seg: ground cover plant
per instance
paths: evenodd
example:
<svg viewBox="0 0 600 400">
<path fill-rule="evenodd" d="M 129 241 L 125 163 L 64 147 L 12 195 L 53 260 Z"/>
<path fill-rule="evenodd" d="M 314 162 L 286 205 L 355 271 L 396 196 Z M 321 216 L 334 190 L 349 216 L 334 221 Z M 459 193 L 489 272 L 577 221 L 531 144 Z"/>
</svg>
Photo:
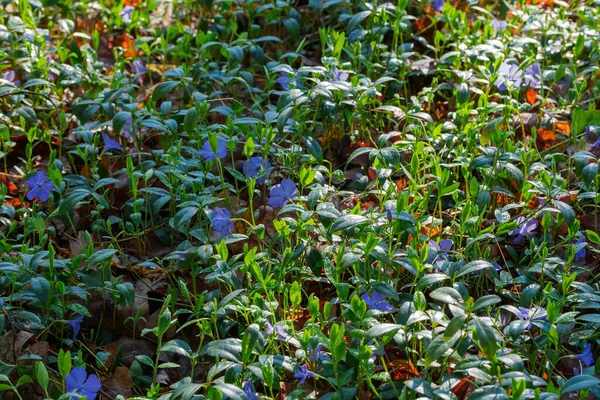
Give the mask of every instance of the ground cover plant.
<svg viewBox="0 0 600 400">
<path fill-rule="evenodd" d="M 600 226 L 598 160 L 600 156 L 599 2 L 550 0 L 486 1 L 217 0 L 2 0 L 0 8 L 0 398 L 5 399 L 302 399 L 520 399 L 599 398 L 597 358 L 600 346 Z"/>
</svg>

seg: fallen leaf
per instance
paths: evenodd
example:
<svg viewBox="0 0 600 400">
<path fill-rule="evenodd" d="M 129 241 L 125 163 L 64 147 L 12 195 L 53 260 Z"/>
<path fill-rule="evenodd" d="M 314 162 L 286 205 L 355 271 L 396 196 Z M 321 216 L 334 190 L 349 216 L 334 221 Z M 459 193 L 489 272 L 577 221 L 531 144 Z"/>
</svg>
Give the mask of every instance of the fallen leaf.
<svg viewBox="0 0 600 400">
<path fill-rule="evenodd" d="M 537 93 L 533 88 L 529 87 L 526 91 L 525 94 L 525 98 L 527 102 L 531 105 L 535 104 L 537 95 Z"/>
</svg>

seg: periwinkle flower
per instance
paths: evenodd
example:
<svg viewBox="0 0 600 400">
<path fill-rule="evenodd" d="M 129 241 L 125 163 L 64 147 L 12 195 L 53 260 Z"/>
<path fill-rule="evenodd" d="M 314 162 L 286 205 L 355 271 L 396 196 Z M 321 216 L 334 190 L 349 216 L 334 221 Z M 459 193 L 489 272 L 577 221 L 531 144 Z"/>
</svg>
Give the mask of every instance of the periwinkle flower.
<svg viewBox="0 0 600 400">
<path fill-rule="evenodd" d="M 582 353 L 576 355 L 575 357 L 583 363 L 585 367 L 586 368 L 591 367 L 589 366 L 594 365 L 595 361 L 591 349 L 592 345 L 590 343 L 586 343 L 585 345 L 584 343 L 584 349 Z"/>
<path fill-rule="evenodd" d="M 268 201 L 268 204 L 273 207 L 280 208 L 286 205 L 290 200 L 295 198 L 298 194 L 296 185 L 291 179 L 287 178 L 282 180 L 280 184 L 277 184 L 271 187 L 270 192 L 270 197 Z"/>
<path fill-rule="evenodd" d="M 212 149 L 208 140 L 203 144 L 202 150 L 199 151 L 200 156 L 204 158 L 207 161 L 213 161 L 215 158 L 215 153 Z M 218 138 L 218 147 L 216 152 L 216 156 L 220 159 L 224 158 L 227 154 L 227 146 L 226 148 L 227 142 L 223 139 Z"/>
<path fill-rule="evenodd" d="M 289 85 L 288 82 L 288 78 L 289 74 L 286 72 L 281 72 L 279 76 L 276 80 L 276 81 L 283 89 L 284 90 L 288 90 Z"/>
<path fill-rule="evenodd" d="M 44 202 L 48 200 L 50 192 L 56 187 L 48 178 L 46 173 L 42 171 L 38 171 L 35 175 L 26 181 L 25 180 L 25 185 L 29 187 L 29 190 L 26 196 L 28 200 L 32 201 L 36 197 L 40 200 Z"/>
<path fill-rule="evenodd" d="M 393 310 L 393 306 L 389 303 L 385 301 L 386 297 L 383 293 L 381 293 L 374 289 L 370 297 L 367 291 L 360 297 L 366 304 L 369 309 L 372 310 L 384 312 L 389 312 Z"/>
<path fill-rule="evenodd" d="M 102 138 L 104 142 L 104 150 L 107 151 L 115 149 L 113 150 L 123 151 L 123 149 L 119 143 L 119 142 L 109 137 L 106 133 L 102 132 Z"/>
<path fill-rule="evenodd" d="M 68 374 L 65 380 L 67 393 L 78 395 L 70 397 L 71 400 L 85 396 L 87 400 L 95 400 L 96 396 L 102 385 L 98 377 L 94 373 L 88 376 L 84 367 L 76 367 Z"/>
<path fill-rule="evenodd" d="M 528 321 L 536 320 L 546 320 L 547 316 L 545 308 L 538 306 L 534 306 L 530 308 L 520 307 L 519 306 L 519 310 L 522 316 L 517 314 L 517 318 L 521 320 L 530 320 Z M 530 329 L 532 325 L 530 322 L 527 326 L 527 329 Z"/>
<path fill-rule="evenodd" d="M 258 157 L 250 157 L 247 161 L 243 161 L 242 165 L 243 173 L 247 178 L 251 178 L 262 172 L 262 171 L 270 168 L 271 166 L 270 162 L 266 159 L 256 156 Z M 264 175 L 256 179 L 256 183 L 263 184 L 265 180 L 265 176 Z"/>
<path fill-rule="evenodd" d="M 213 229 L 220 233 L 220 237 L 224 237 L 230 235 L 233 231 L 234 225 L 231 219 L 229 209 L 223 208 L 215 207 L 211 215 L 211 221 Z"/>
<path fill-rule="evenodd" d="M 132 72 L 137 75 L 145 73 L 147 70 L 142 60 L 134 60 L 131 65 L 132 69 Z"/>
<path fill-rule="evenodd" d="M 436 12 L 441 12 L 445 3 L 445 0 L 432 0 L 432 1 L 431 5 L 433 10 Z"/>
<path fill-rule="evenodd" d="M 311 345 L 309 343 L 308 348 L 309 361 L 312 362 L 318 362 L 318 363 L 322 362 L 322 358 L 321 351 L 325 348 L 323 344 L 322 343 L 318 343 L 316 347 L 313 349 Z"/>
<path fill-rule="evenodd" d="M 251 379 L 248 379 L 244 384 L 243 389 L 244 393 L 245 393 L 248 400 L 257 400 L 260 398 L 259 397 L 256 393 L 254 386 Z"/>
<path fill-rule="evenodd" d="M 433 262 L 439 261 L 448 260 L 448 253 L 452 248 L 454 244 L 452 240 L 448 239 L 441 239 L 439 245 L 435 241 L 431 240 L 427 243 L 431 250 L 432 249 L 436 251 L 436 256 Z"/>
<path fill-rule="evenodd" d="M 123 21 L 124 22 L 128 24 L 131 22 L 131 17 L 132 13 L 135 9 L 135 7 L 128 5 L 127 5 L 121 10 L 120 15 Z"/>
<path fill-rule="evenodd" d="M 299 384 L 302 385 L 305 383 L 306 379 L 311 378 L 315 376 L 314 372 L 310 371 L 305 363 L 304 365 L 302 365 L 297 373 L 295 373 L 294 378 L 296 379 L 300 379 Z"/>
<path fill-rule="evenodd" d="M 507 27 L 508 25 L 507 21 L 501 20 L 494 18 L 490 23 L 492 27 L 493 27 L 496 34 L 502 33 Z"/>
<path fill-rule="evenodd" d="M 73 328 L 73 341 L 75 341 L 77 336 L 80 332 L 81 324 L 85 316 L 81 314 L 77 314 L 72 320 L 70 320 L 64 321 Z"/>
<path fill-rule="evenodd" d="M 5 70 L 2 74 L 2 78 L 12 83 L 16 86 L 20 86 L 20 82 L 17 78 L 15 71 L 11 69 L 7 70 Z"/>
<path fill-rule="evenodd" d="M 504 62 L 497 71 L 498 77 L 494 83 L 499 90 L 503 91 L 508 90 L 509 86 L 512 88 L 518 88 L 522 85 L 523 81 L 523 73 L 519 69 L 518 65 L 508 63 Z"/>
<path fill-rule="evenodd" d="M 536 219 L 528 218 L 522 217 L 524 216 L 520 216 L 515 219 L 518 225 L 513 231 L 509 232 L 509 236 L 516 236 L 514 239 L 514 243 L 519 244 L 525 239 L 535 235 L 535 231 L 538 226 L 538 223 Z"/>
<path fill-rule="evenodd" d="M 585 233 L 586 232 L 582 231 L 582 237 L 577 240 L 573 245 L 573 247 L 577 247 L 581 246 L 582 247 L 578 249 L 575 254 L 575 262 L 579 262 L 586 259 L 586 245 L 587 245 Z"/>
<path fill-rule="evenodd" d="M 339 69 L 338 67 L 334 67 L 332 71 L 331 72 L 332 77 L 332 81 L 347 81 L 349 77 L 348 73 Z"/>
<path fill-rule="evenodd" d="M 541 81 L 541 77 L 540 64 L 538 63 L 534 63 L 526 68 L 524 72 L 524 83 L 532 88 L 540 85 Z"/>
</svg>

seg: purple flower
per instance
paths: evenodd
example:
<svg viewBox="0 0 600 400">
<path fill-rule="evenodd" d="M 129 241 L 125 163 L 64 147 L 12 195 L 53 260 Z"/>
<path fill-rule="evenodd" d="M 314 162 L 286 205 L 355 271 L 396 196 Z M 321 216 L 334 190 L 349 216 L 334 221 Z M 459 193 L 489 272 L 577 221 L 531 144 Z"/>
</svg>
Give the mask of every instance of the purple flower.
<svg viewBox="0 0 600 400">
<path fill-rule="evenodd" d="M 50 182 L 45 172 L 39 171 L 31 178 L 24 182 L 29 188 L 27 195 L 27 199 L 31 201 L 36 197 L 40 200 L 44 202 L 48 200 L 50 192 L 56 187 L 52 182 Z"/>
<path fill-rule="evenodd" d="M 494 18 L 491 22 L 491 26 L 493 27 L 496 34 L 498 34 L 502 32 L 507 28 L 508 24 L 506 21 Z"/>
<path fill-rule="evenodd" d="M 212 149 L 208 140 L 203 144 L 202 150 L 199 151 L 200 156 L 204 158 L 207 161 L 213 161 L 215 158 L 215 154 Z M 216 156 L 221 159 L 227 155 L 227 146 L 226 148 L 227 142 L 223 139 L 218 138 L 218 147 L 216 152 Z"/>
<path fill-rule="evenodd" d="M 128 5 L 127 5 L 121 10 L 120 15 L 123 21 L 124 22 L 128 24 L 131 22 L 131 15 L 132 13 L 135 9 L 135 7 Z"/>
<path fill-rule="evenodd" d="M 584 349 L 582 353 L 576 355 L 576 358 L 580 360 L 585 366 L 586 369 L 595 363 L 595 361 L 592 354 L 591 347 L 592 346 L 590 343 L 586 343 L 585 345 L 584 343 Z"/>
<path fill-rule="evenodd" d="M 372 341 L 367 344 L 371 349 L 373 354 L 371 358 L 370 357 L 371 361 L 375 361 L 376 357 L 380 356 L 385 354 L 385 351 L 383 347 L 378 345 L 375 345 L 374 341 Z"/>
<path fill-rule="evenodd" d="M 322 357 L 321 352 L 325 347 L 322 343 L 318 343 L 316 347 L 313 349 L 311 345 L 309 343 L 308 348 L 309 361 L 311 362 L 315 362 L 315 361 L 319 363 L 322 361 Z"/>
<path fill-rule="evenodd" d="M 132 69 L 132 72 L 137 75 L 145 73 L 147 70 L 142 60 L 134 60 L 131 65 Z"/>
<path fill-rule="evenodd" d="M 76 367 L 66 376 L 66 387 L 67 393 L 77 394 L 81 396 L 73 396 L 69 399 L 75 399 L 84 396 L 89 400 L 94 400 L 102 385 L 98 377 L 94 373 L 88 376 L 84 367 Z"/>
<path fill-rule="evenodd" d="M 266 324 L 266 328 L 265 333 L 266 336 L 269 336 L 273 334 L 273 327 L 267 319 L 265 323 Z"/>
<path fill-rule="evenodd" d="M 17 79 L 15 71 L 11 69 L 7 70 L 5 70 L 2 74 L 2 78 L 8 81 L 13 83 L 16 86 L 20 86 L 20 81 Z"/>
<path fill-rule="evenodd" d="M 580 249 L 576 251 L 575 256 L 575 262 L 580 262 L 581 260 L 585 260 L 586 256 L 586 239 L 585 232 L 582 231 L 583 235 L 583 236 L 576 241 L 573 245 L 573 247 L 579 246 L 583 244 L 583 245 Z"/>
<path fill-rule="evenodd" d="M 261 157 L 252 157 L 248 160 L 242 162 L 242 167 L 244 174 L 247 178 L 251 178 L 255 176 L 264 170 L 272 167 L 268 160 Z M 266 176 L 264 175 L 256 179 L 256 183 L 263 184 Z"/>
<path fill-rule="evenodd" d="M 276 80 L 276 82 L 284 89 L 282 90 L 287 90 L 289 86 L 288 82 L 288 78 L 289 74 L 286 72 L 281 72 L 279 76 Z"/>
<path fill-rule="evenodd" d="M 78 334 L 80 330 L 82 321 L 83 321 L 84 315 L 80 314 L 77 314 L 74 319 L 65 321 L 65 322 L 73 328 L 73 341 L 75 341 Z"/>
<path fill-rule="evenodd" d="M 519 307 L 519 310 L 522 315 L 516 315 L 518 319 L 523 320 L 530 320 L 528 321 L 537 320 L 546 320 L 546 312 L 545 308 L 535 305 L 531 308 Z M 532 325 L 529 323 L 526 329 L 530 329 Z"/>
<path fill-rule="evenodd" d="M 374 289 L 370 297 L 367 291 L 360 298 L 366 303 L 367 307 L 371 310 L 381 311 L 384 312 L 388 312 L 393 310 L 393 306 L 389 303 L 385 301 L 386 297 L 383 293 L 381 293 Z"/>
<path fill-rule="evenodd" d="M 441 12 L 445 2 L 445 0 L 432 0 L 432 1 L 431 5 L 433 10 L 436 12 Z"/>
<path fill-rule="evenodd" d="M 259 398 L 255 391 L 255 389 L 251 379 L 249 379 L 244 383 L 243 390 L 245 394 L 248 399 L 249 400 L 258 400 Z"/>
<path fill-rule="evenodd" d="M 499 76 L 494 83 L 499 90 L 503 91 L 508 90 L 509 85 L 511 88 L 518 88 L 522 85 L 523 81 L 523 73 L 519 69 L 518 65 L 506 63 L 505 61 L 500 67 L 497 72 Z M 509 83 L 508 87 L 506 83 Z"/>
<path fill-rule="evenodd" d="M 122 128 L 124 135 L 127 139 L 131 139 L 131 133 L 133 129 L 133 121 L 131 116 L 129 116 L 125 122 L 124 126 Z"/>
<path fill-rule="evenodd" d="M 310 378 L 315 376 L 314 372 L 310 371 L 307 366 L 306 364 L 305 364 L 300 367 L 300 369 L 294 376 L 295 379 L 300 379 L 299 384 L 302 385 L 305 383 L 306 379 Z"/>
<path fill-rule="evenodd" d="M 298 194 L 296 186 L 292 180 L 288 178 L 286 178 L 279 184 L 272 186 L 270 190 L 270 197 L 268 201 L 268 204 L 273 207 L 280 208 L 286 205 L 290 199 L 296 198 Z"/>
<path fill-rule="evenodd" d="M 501 271 L 502 270 L 502 266 L 500 266 L 497 262 L 493 262 L 492 265 L 497 272 Z"/>
<path fill-rule="evenodd" d="M 390 221 L 397 218 L 396 202 L 390 200 L 385 203 L 384 207 L 386 214 L 387 219 Z"/>
<path fill-rule="evenodd" d="M 104 142 L 104 151 L 108 151 L 112 149 L 120 151 L 123 151 L 123 149 L 119 143 L 115 140 L 109 137 L 106 133 L 102 132 L 102 138 Z"/>
<path fill-rule="evenodd" d="M 275 328 L 275 332 L 277 335 L 276 340 L 284 342 L 287 342 L 291 337 L 292 336 L 287 333 L 286 333 L 282 325 L 276 325 Z"/>
<path fill-rule="evenodd" d="M 223 208 L 215 207 L 211 215 L 212 228 L 219 232 L 220 236 L 223 237 L 230 235 L 233 231 L 234 225 L 231 219 L 229 210 Z"/>
<path fill-rule="evenodd" d="M 452 249 L 453 245 L 453 241 L 449 239 L 441 239 L 439 245 L 431 239 L 428 243 L 429 247 L 436 251 L 436 256 L 433 262 L 437 261 L 448 260 L 448 252 Z"/>
<path fill-rule="evenodd" d="M 537 220 L 531 218 L 527 218 L 520 216 L 515 219 L 518 225 L 513 231 L 509 232 L 509 236 L 516 236 L 513 243 L 520 244 L 524 239 L 535 235 L 534 231 L 538 226 Z"/>
<path fill-rule="evenodd" d="M 349 77 L 349 75 L 348 73 L 341 70 L 336 67 L 333 67 L 335 68 L 331 71 L 332 77 L 332 81 L 347 81 Z"/>
<path fill-rule="evenodd" d="M 590 125 L 586 127 L 585 134 L 586 140 L 591 141 L 591 140 L 595 141 L 591 144 L 592 149 L 598 149 L 600 146 L 600 134 L 599 136 L 600 130 L 597 125 Z"/>
<path fill-rule="evenodd" d="M 538 63 L 534 63 L 526 68 L 524 72 L 524 83 L 532 88 L 537 86 L 541 83 L 541 79 L 540 64 Z"/>
</svg>

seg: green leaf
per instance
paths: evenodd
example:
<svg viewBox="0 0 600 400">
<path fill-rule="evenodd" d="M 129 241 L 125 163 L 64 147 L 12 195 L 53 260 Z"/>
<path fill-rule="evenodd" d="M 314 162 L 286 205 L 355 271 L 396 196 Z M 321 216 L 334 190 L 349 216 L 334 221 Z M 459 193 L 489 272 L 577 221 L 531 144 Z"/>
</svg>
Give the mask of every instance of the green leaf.
<svg viewBox="0 0 600 400">
<path fill-rule="evenodd" d="M 348 214 L 343 216 L 334 222 L 331 227 L 331 232 L 343 231 L 369 221 L 367 217 L 352 214 Z"/>
<path fill-rule="evenodd" d="M 561 201 L 556 200 L 552 200 L 552 202 L 565 218 L 565 219 L 570 227 L 573 223 L 575 219 L 575 214 L 571 206 Z"/>
<path fill-rule="evenodd" d="M 580 374 L 582 375 L 577 375 L 571 378 L 566 382 L 564 383 L 561 391 L 561 395 L 568 393 L 573 392 L 589 389 L 599 384 L 600 384 L 600 380 L 593 376 Z"/>
<path fill-rule="evenodd" d="M 499 347 L 494 331 L 492 327 L 485 323 L 479 318 L 475 318 L 474 322 L 477 334 L 477 342 L 488 360 L 493 360 L 496 356 L 496 352 Z"/>
<path fill-rule="evenodd" d="M 324 162 L 323 161 L 323 152 L 321 147 L 319 143 L 316 139 L 311 136 L 306 136 L 304 139 L 306 145 L 308 149 L 313 156 L 320 163 Z"/>
<path fill-rule="evenodd" d="M 184 118 L 184 130 L 190 135 L 192 134 L 197 125 L 197 113 L 196 109 L 193 107 L 188 110 L 187 111 Z"/>
<path fill-rule="evenodd" d="M 477 260 L 464 265 L 456 275 L 457 278 L 468 274 L 474 272 L 480 271 L 484 269 L 490 268 L 494 268 L 492 264 L 486 261 L 482 260 Z"/>
<path fill-rule="evenodd" d="M 168 82 L 163 82 L 157 85 L 154 90 L 152 94 L 152 99 L 156 101 L 164 97 L 182 83 L 178 82 L 180 81 L 166 81 Z"/>
<path fill-rule="evenodd" d="M 192 207 L 190 206 L 178 211 L 174 218 L 174 224 L 173 226 L 175 230 L 181 231 L 181 228 L 188 225 L 193 217 L 197 213 L 198 209 L 197 207 Z"/>
<path fill-rule="evenodd" d="M 90 266 L 98 265 L 110 259 L 117 253 L 117 249 L 104 249 L 98 251 L 91 256 L 88 260 L 87 264 Z"/>
<path fill-rule="evenodd" d="M 476 300 L 473 306 L 472 311 L 475 311 L 479 309 L 488 307 L 501 302 L 501 298 L 499 296 L 493 295 L 488 295 L 481 297 Z"/>
<path fill-rule="evenodd" d="M 458 304 L 463 303 L 463 299 L 459 292 L 455 289 L 450 287 L 441 287 L 431 292 L 430 296 L 434 299 L 447 304 Z"/>
<path fill-rule="evenodd" d="M 46 367 L 44 363 L 40 361 L 36 361 L 34 369 L 34 373 L 36 378 L 37 383 L 45 390 L 47 389 L 49 382 L 49 375 Z"/>
<path fill-rule="evenodd" d="M 369 343 L 373 339 L 382 336 L 391 332 L 397 332 L 402 326 L 397 324 L 385 323 L 380 324 L 376 325 L 369 329 L 366 334 L 366 339 Z"/>
</svg>

